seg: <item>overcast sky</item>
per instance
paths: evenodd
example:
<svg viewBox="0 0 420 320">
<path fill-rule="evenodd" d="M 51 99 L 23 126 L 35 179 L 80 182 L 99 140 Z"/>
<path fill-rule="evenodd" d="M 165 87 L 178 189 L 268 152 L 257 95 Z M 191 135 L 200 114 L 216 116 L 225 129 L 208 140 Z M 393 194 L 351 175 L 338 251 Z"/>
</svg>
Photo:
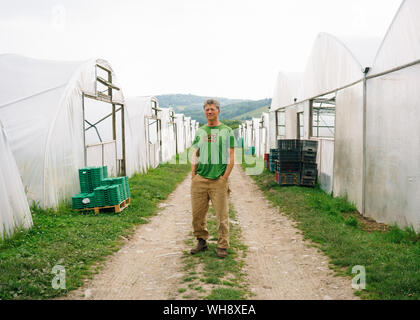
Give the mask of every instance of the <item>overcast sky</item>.
<svg viewBox="0 0 420 320">
<path fill-rule="evenodd" d="M 126 96 L 180 93 L 237 98 L 260 99 L 272 96 L 274 84 L 278 71 L 303 71 L 314 41 L 319 32 L 326 32 L 341 36 L 374 36 L 383 38 L 402 0 L 146 0 L 0 0 L 0 53 L 15 53 L 38 58 L 61 60 L 84 60 L 95 57 L 105 58 L 113 67 Z"/>
</svg>

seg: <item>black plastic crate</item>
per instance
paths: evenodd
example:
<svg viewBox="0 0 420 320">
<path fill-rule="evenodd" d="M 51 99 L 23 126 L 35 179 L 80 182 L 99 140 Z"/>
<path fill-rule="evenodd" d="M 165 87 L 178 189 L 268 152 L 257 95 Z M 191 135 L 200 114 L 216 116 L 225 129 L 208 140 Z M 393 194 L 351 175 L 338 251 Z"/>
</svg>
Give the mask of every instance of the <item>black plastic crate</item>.
<svg viewBox="0 0 420 320">
<path fill-rule="evenodd" d="M 302 186 L 314 187 L 316 185 L 317 179 L 316 177 L 312 177 L 302 176 L 300 183 L 301 187 Z"/>
<path fill-rule="evenodd" d="M 302 147 L 302 151 L 306 151 L 315 152 L 316 154 L 318 147 L 318 141 L 310 140 L 303 140 Z"/>
<path fill-rule="evenodd" d="M 318 172 L 317 165 L 316 163 L 302 163 L 302 172 L 301 170 L 302 176 L 308 176 L 310 177 L 317 176 Z"/>
<path fill-rule="evenodd" d="M 307 151 L 303 151 L 305 152 L 302 152 L 301 159 L 302 162 L 315 163 L 316 163 L 316 152 Z"/>
<path fill-rule="evenodd" d="M 300 151 L 293 150 L 295 151 L 288 150 L 284 150 L 279 153 L 279 157 L 277 158 L 281 161 L 289 161 L 287 162 L 294 161 L 301 161 L 301 160 L 302 155 Z"/>
<path fill-rule="evenodd" d="M 302 169 L 301 174 L 302 172 L 302 176 L 311 177 L 317 177 L 318 173 L 318 170 L 316 169 Z"/>
<path fill-rule="evenodd" d="M 299 185 L 300 183 L 300 173 L 279 173 L 278 171 L 277 176 L 277 183 L 280 185 L 286 186 L 287 185 Z"/>
<path fill-rule="evenodd" d="M 280 139 L 282 140 L 278 140 L 278 148 L 280 151 L 281 152 L 285 150 L 290 150 L 301 151 L 302 149 L 302 141 L 304 140 L 292 139 Z"/>
<path fill-rule="evenodd" d="M 301 162 L 299 161 L 286 161 L 288 162 L 278 161 L 276 167 L 276 171 L 281 173 L 285 173 L 289 172 L 294 173 L 300 173 L 301 171 Z"/>
</svg>

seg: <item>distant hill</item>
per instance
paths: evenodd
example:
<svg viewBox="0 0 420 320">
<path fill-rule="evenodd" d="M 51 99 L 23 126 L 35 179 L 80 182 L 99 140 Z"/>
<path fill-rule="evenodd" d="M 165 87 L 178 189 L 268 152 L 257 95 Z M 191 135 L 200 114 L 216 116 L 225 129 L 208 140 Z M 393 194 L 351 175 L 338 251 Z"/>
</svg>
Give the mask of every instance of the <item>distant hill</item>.
<svg viewBox="0 0 420 320">
<path fill-rule="evenodd" d="M 220 119 L 229 120 L 243 120 L 250 119 L 253 117 L 259 117 L 261 113 L 268 110 L 268 107 L 271 103 L 271 99 L 256 100 L 258 101 L 239 99 L 232 99 L 220 97 L 211 97 L 199 96 L 188 94 L 168 94 L 164 95 L 158 95 L 155 97 L 159 100 L 159 105 L 164 108 L 171 107 L 178 113 L 182 113 L 202 123 L 207 123 L 206 119 L 203 113 L 203 102 L 208 99 L 213 98 L 217 99 L 221 105 L 221 112 Z"/>
<path fill-rule="evenodd" d="M 269 110 L 269 105 L 256 109 L 242 114 L 233 118 L 235 120 L 248 120 L 253 118 L 257 118 L 261 117 L 262 113 L 270 111 Z"/>
<path fill-rule="evenodd" d="M 221 113 L 220 118 L 222 119 L 243 120 L 247 120 L 253 117 L 257 117 L 261 116 L 262 112 L 266 111 L 271 103 L 271 99 L 264 99 L 262 100 L 258 100 L 256 101 L 250 100 L 229 105 L 226 106 L 221 109 Z"/>
</svg>

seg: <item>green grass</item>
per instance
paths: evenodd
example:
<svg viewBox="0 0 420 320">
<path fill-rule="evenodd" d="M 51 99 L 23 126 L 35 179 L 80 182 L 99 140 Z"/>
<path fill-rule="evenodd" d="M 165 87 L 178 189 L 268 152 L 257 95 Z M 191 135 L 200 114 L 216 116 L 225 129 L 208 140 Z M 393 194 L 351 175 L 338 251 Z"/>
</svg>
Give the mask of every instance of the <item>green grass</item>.
<svg viewBox="0 0 420 320">
<path fill-rule="evenodd" d="M 190 165 L 162 164 L 158 168 L 149 170 L 146 174 L 133 176 L 130 180 L 131 201 L 130 206 L 119 214 L 111 213 L 101 213 L 96 215 L 91 211 L 84 213 L 73 211 L 69 205 L 63 204 L 56 210 L 43 210 L 36 206 L 31 207 L 34 224 L 33 228 L 28 231 L 20 231 L 11 238 L 0 242 L 0 299 L 47 299 L 63 295 L 81 286 L 85 277 L 90 277 L 100 269 L 101 263 L 107 256 L 121 247 L 122 243 L 122 237 L 126 237 L 133 233 L 135 225 L 147 223 L 149 218 L 156 213 L 158 203 L 167 197 L 175 188 L 177 184 L 183 180 L 190 170 Z M 66 275 L 66 289 L 53 289 L 51 283 L 54 277 L 51 269 L 56 265 L 61 265 L 65 267 Z"/>
<path fill-rule="evenodd" d="M 306 238 L 311 239 L 326 254 L 331 258 L 333 268 L 340 274 L 353 277 L 352 267 L 358 265 L 364 266 L 366 271 L 366 289 L 355 293 L 366 299 L 420 299 L 420 236 L 409 228 L 403 230 L 395 226 L 390 227 L 388 231 L 366 231 L 361 228 L 357 219 L 358 214 L 352 204 L 348 203 L 345 198 L 334 198 L 318 188 L 292 187 L 280 187 L 274 181 L 274 174 L 265 170 L 261 175 L 252 176 L 265 195 L 274 205 L 279 206 L 281 211 L 295 220 Z"/>
<path fill-rule="evenodd" d="M 184 252 L 184 271 L 196 275 L 193 277 L 187 277 L 182 281 L 190 281 L 191 297 L 198 294 L 192 290 L 205 294 L 198 298 L 220 300 L 242 300 L 247 298 L 250 294 L 242 269 L 244 265 L 244 258 L 246 255 L 247 247 L 241 243 L 240 236 L 240 229 L 238 225 L 230 223 L 230 248 L 228 248 L 228 256 L 223 259 L 216 256 L 217 240 L 217 221 L 214 209 L 211 207 L 208 214 L 207 226 L 209 233 L 208 250 L 191 256 L 189 252 Z M 191 247 L 196 245 L 196 239 L 192 236 L 185 242 Z M 229 212 L 230 221 L 235 219 L 235 212 L 231 206 Z M 202 287 L 207 285 L 207 291 Z M 197 273 L 197 269 L 203 270 Z"/>
</svg>

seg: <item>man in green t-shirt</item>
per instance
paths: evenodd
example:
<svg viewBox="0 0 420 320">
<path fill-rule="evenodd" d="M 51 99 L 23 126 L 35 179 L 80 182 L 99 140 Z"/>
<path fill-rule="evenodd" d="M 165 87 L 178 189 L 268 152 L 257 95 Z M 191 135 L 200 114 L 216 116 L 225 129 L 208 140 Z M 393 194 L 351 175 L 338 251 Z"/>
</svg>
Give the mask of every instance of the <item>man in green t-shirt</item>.
<svg viewBox="0 0 420 320">
<path fill-rule="evenodd" d="M 193 223 L 193 232 L 198 241 L 197 246 L 191 250 L 191 255 L 207 249 L 207 240 L 209 236 L 206 224 L 206 218 L 209 207 L 209 201 L 210 199 L 215 210 L 218 221 L 218 245 L 216 255 L 222 258 L 226 257 L 229 244 L 228 198 L 229 188 L 228 179 L 234 165 L 234 137 L 232 129 L 219 121 L 218 117 L 220 113 L 220 105 L 218 101 L 213 99 L 209 99 L 204 104 L 204 113 L 207 119 L 208 124 L 198 129 L 192 147 L 192 172 L 191 195 Z"/>
</svg>

